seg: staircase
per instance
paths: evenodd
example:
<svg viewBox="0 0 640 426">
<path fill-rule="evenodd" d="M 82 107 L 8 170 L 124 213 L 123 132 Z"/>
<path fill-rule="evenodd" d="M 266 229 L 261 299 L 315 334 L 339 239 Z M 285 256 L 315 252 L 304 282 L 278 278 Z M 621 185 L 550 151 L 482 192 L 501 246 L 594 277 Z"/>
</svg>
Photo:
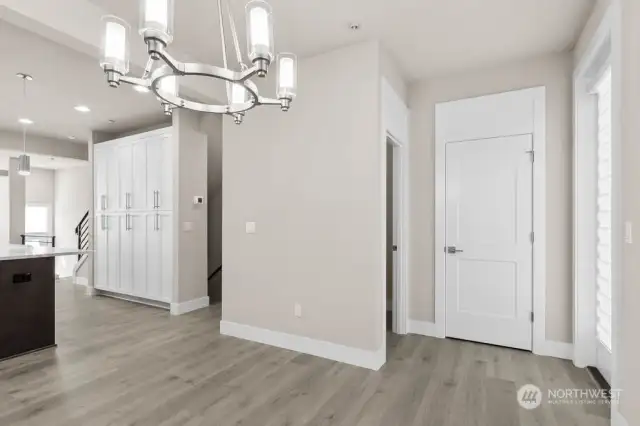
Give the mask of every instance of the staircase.
<svg viewBox="0 0 640 426">
<path fill-rule="evenodd" d="M 75 233 L 77 237 L 77 248 L 80 250 L 85 250 L 89 249 L 90 244 L 89 221 L 89 211 L 87 211 L 82 218 L 78 224 L 75 229 Z M 75 283 L 78 279 L 77 276 L 78 272 L 85 263 L 88 258 L 88 254 L 78 254 L 78 261 L 74 267 L 73 272 L 73 277 Z"/>
</svg>

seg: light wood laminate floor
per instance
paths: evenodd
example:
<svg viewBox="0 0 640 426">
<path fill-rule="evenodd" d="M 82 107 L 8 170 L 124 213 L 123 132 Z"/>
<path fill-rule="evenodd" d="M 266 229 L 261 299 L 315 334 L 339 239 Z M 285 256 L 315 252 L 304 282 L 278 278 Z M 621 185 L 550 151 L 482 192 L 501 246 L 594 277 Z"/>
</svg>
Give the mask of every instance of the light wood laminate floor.
<svg viewBox="0 0 640 426">
<path fill-rule="evenodd" d="M 314 357 L 219 335 L 220 309 L 213 307 L 180 317 L 170 317 L 166 311 L 107 298 L 85 298 L 83 289 L 64 282 L 57 285 L 57 348 L 6 361 L 0 363 L 0 426 L 40 425 L 53 426 L 149 425 L 264 426 L 304 425 L 380 426 L 603 426 L 609 424 L 607 406 L 544 405 L 532 411 L 521 409 L 516 400 L 517 389 L 524 383 L 534 383 L 543 388 L 595 388 L 584 370 L 579 370 L 566 361 L 536 356 L 523 352 L 472 343 L 415 336 L 389 336 L 388 362 L 380 372 L 374 372 Z"/>
</svg>

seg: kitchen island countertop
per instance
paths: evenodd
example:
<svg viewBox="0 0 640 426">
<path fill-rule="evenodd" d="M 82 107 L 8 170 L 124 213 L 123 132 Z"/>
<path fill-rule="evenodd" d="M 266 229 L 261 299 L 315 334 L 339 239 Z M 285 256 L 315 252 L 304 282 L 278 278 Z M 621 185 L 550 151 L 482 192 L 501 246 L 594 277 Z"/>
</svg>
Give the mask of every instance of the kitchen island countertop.
<svg viewBox="0 0 640 426">
<path fill-rule="evenodd" d="M 74 255 L 91 252 L 70 248 L 44 247 L 36 247 L 21 245 L 0 245 L 0 261 L 7 260 L 11 260 L 35 258 L 41 258 L 61 256 Z"/>
</svg>

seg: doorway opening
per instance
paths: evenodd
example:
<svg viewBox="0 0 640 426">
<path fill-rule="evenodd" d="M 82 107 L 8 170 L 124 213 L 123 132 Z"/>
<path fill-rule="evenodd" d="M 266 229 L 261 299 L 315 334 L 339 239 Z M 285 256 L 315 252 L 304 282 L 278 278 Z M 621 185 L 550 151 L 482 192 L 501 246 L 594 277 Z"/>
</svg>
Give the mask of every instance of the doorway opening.
<svg viewBox="0 0 640 426">
<path fill-rule="evenodd" d="M 386 141 L 386 288 L 386 305 L 385 320 L 387 332 L 399 333 L 398 328 L 399 311 L 398 306 L 399 283 L 400 275 L 398 249 L 401 229 L 400 210 L 401 183 L 400 176 L 401 160 L 400 153 L 401 145 L 388 135 Z"/>
<path fill-rule="evenodd" d="M 539 87 L 436 104 L 436 242 L 435 335 L 527 350 L 539 354 L 544 351 L 545 331 L 545 130 L 545 87 Z"/>
</svg>

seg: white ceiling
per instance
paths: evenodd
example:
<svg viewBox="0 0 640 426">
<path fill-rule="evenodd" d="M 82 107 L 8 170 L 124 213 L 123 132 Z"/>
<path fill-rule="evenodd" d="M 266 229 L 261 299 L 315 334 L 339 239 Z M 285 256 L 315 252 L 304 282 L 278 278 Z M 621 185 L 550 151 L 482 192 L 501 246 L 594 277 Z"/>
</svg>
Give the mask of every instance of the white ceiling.
<svg viewBox="0 0 640 426">
<path fill-rule="evenodd" d="M 596 0 L 269 0 L 274 10 L 276 46 L 278 51 L 291 51 L 306 57 L 360 41 L 378 39 L 396 61 L 406 80 L 410 81 L 552 52 L 566 51 L 572 48 Z M 163 119 L 158 103 L 152 94 L 140 95 L 125 84 L 116 90 L 109 88 L 98 65 L 98 50 L 92 46 L 83 53 L 3 21 L 0 13 L 0 50 L 3 54 L 0 64 L 0 129 L 21 130 L 16 118 L 21 114 L 21 81 L 14 76 L 18 72 L 32 73 L 36 80 L 29 84 L 29 117 L 35 121 L 32 131 L 45 136 L 60 138 L 75 136 L 79 142 L 88 139 L 91 130 L 120 132 L 155 123 Z M 180 60 L 199 60 L 221 65 L 220 44 L 216 18 L 216 0 L 177 0 L 176 5 L 176 39 L 170 50 Z M 77 25 L 78 31 L 86 29 L 97 37 L 100 13 L 113 13 L 129 21 L 135 30 L 138 22 L 138 0 L 73 0 L 76 15 L 80 15 L 80 5 L 90 5 L 94 14 L 89 21 Z M 230 0 L 234 7 L 242 48 L 245 52 L 244 21 L 244 6 L 248 0 Z M 143 56 L 144 46 L 139 37 L 134 36 L 132 50 L 137 61 Z M 81 114 L 72 109 L 77 103 L 91 106 L 92 113 Z M 362 27 L 357 33 L 349 29 L 349 22 L 358 22 Z M 41 10 L 49 4 L 41 1 Z M 115 124 L 108 124 L 109 119 L 117 120 Z"/>
<path fill-rule="evenodd" d="M 2 98 L 0 105 L 0 129 L 21 131 L 21 126 L 17 121 L 19 117 L 26 116 L 35 122 L 28 130 L 44 136 L 63 139 L 74 136 L 78 142 L 89 140 L 90 129 L 119 132 L 128 130 L 139 125 L 147 125 L 160 121 L 164 117 L 156 99 L 151 94 L 141 95 L 128 86 L 115 91 L 107 85 L 96 58 L 83 54 L 0 20 L 0 50 L 3 54 L 0 63 L 0 91 Z M 22 80 L 14 76 L 18 71 L 33 75 L 34 80 L 27 83 L 27 105 L 23 103 Z M 78 103 L 91 107 L 91 112 L 84 114 L 73 110 Z M 116 124 L 109 124 L 110 119 L 116 120 Z"/>
<path fill-rule="evenodd" d="M 401 70 L 408 81 L 541 54 L 568 50 L 572 48 L 596 0 L 315 0 L 269 0 L 274 12 L 276 46 L 278 51 L 292 51 L 303 57 L 316 54 L 358 41 L 379 39 L 398 62 Z M 176 35 L 173 47 L 187 56 L 203 60 L 220 62 L 220 49 L 216 14 L 217 0 L 178 0 L 176 4 Z M 127 20 L 135 29 L 138 24 L 138 2 L 131 0 L 90 0 L 96 5 Z M 244 45 L 244 6 L 247 0 L 228 0 L 233 4 L 243 49 Z M 358 22 L 362 28 L 356 32 L 349 29 L 349 22 Z"/>
</svg>

